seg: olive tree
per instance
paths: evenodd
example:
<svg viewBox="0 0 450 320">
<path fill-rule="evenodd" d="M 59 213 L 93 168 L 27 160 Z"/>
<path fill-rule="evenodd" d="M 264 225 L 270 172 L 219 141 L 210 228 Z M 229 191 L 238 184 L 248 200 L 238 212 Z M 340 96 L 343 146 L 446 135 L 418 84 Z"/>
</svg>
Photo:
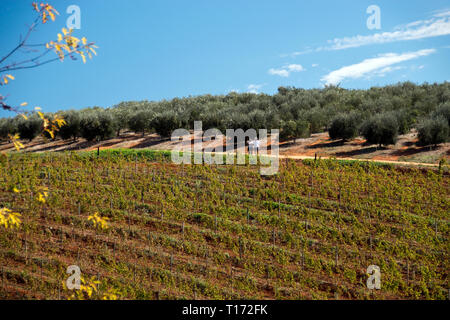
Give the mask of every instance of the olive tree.
<svg viewBox="0 0 450 320">
<path fill-rule="evenodd" d="M 115 124 L 117 137 L 119 137 L 122 130 L 128 129 L 129 128 L 130 118 L 132 114 L 128 108 L 124 105 L 122 103 L 117 106 L 113 108 L 109 109 L 113 117 Z"/>
<path fill-rule="evenodd" d="M 436 146 L 441 143 L 448 141 L 449 135 L 449 125 L 447 119 L 441 116 L 437 116 L 439 117 L 427 118 L 421 121 L 418 126 L 418 134 L 419 144 L 425 146 L 431 145 Z"/>
<path fill-rule="evenodd" d="M 359 128 L 359 120 L 357 114 L 340 114 L 334 118 L 331 122 L 330 128 L 328 130 L 330 138 L 334 140 L 338 139 L 347 140 L 351 139 L 357 136 Z"/>
<path fill-rule="evenodd" d="M 11 118 L 0 118 L 0 139 L 3 140 L 9 140 L 9 135 L 14 135 L 17 131 L 17 129 L 16 120 Z"/>
<path fill-rule="evenodd" d="M 43 122 L 41 118 L 36 115 L 33 115 L 27 119 L 23 119 L 19 120 L 17 128 L 17 130 L 21 138 L 29 140 L 30 142 L 42 132 Z"/>
<path fill-rule="evenodd" d="M 115 129 L 113 117 L 106 111 L 102 111 L 96 110 L 94 111 L 88 111 L 83 114 L 80 122 L 81 130 L 81 136 L 89 141 L 100 140 L 98 141 L 105 140 L 112 137 L 115 133 Z"/>
<path fill-rule="evenodd" d="M 131 130 L 137 133 L 142 133 L 142 136 L 144 136 L 146 132 L 150 131 L 152 128 L 152 121 L 154 117 L 154 112 L 153 112 L 149 110 L 143 110 L 135 113 L 129 117 L 128 126 Z"/>
<path fill-rule="evenodd" d="M 158 114 L 154 117 L 152 122 L 152 126 L 158 134 L 162 137 L 169 137 L 175 129 L 181 128 L 180 127 L 180 122 L 178 118 L 176 113 L 173 111 L 165 111 L 165 112 Z"/>
<path fill-rule="evenodd" d="M 361 132 L 364 137 L 368 143 L 375 144 L 379 145 L 380 147 L 383 145 L 395 144 L 397 139 L 398 133 L 398 127 L 397 120 L 393 117 L 388 114 L 381 114 L 372 117 L 365 122 L 362 127 Z"/>
<path fill-rule="evenodd" d="M 66 124 L 60 128 L 58 133 L 61 138 L 65 140 L 73 139 L 73 141 L 76 141 L 81 135 L 81 121 L 80 112 L 78 111 L 71 110 L 63 113 L 63 115 L 62 115 L 66 122 Z"/>
<path fill-rule="evenodd" d="M 450 102 L 446 102 L 448 103 L 442 104 L 432 113 L 432 117 L 441 117 L 445 119 L 448 123 L 449 127 L 450 125 Z"/>
</svg>

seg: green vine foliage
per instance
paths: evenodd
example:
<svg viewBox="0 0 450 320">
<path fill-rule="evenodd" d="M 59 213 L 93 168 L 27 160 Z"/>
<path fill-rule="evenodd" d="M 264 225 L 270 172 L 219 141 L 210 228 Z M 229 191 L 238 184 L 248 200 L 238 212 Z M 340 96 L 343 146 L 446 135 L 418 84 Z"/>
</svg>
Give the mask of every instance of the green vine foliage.
<svg viewBox="0 0 450 320">
<path fill-rule="evenodd" d="M 277 175 L 269 177 L 260 176 L 258 166 L 173 165 L 168 154 L 163 152 L 125 151 L 108 151 L 99 153 L 12 154 L 0 162 L 0 205 L 21 213 L 22 224 L 19 230 L 3 230 L 0 234 L 0 263 L 2 267 L 0 296 L 6 298 L 67 298 L 73 294 L 59 288 L 61 281 L 69 276 L 64 272 L 69 264 L 79 265 L 85 278 L 100 277 L 99 298 L 110 289 L 117 290 L 123 299 L 317 299 L 364 299 L 368 298 L 447 299 L 449 220 L 449 180 L 446 172 L 363 163 L 328 160 L 283 162 Z M 382 289 L 371 293 L 366 286 L 368 265 L 378 265 L 381 270 Z M 108 219 L 108 229 L 96 228 L 87 218 L 95 214 Z M 34 200 L 37 193 L 44 188 L 49 191 L 45 203 Z M 13 191 L 15 187 L 23 191 L 18 194 Z"/>
</svg>

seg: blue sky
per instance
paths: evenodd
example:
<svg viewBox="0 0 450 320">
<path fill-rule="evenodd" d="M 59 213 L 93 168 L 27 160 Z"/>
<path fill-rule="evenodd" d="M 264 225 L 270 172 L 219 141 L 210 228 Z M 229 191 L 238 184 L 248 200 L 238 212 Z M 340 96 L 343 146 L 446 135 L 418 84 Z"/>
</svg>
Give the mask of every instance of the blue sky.
<svg viewBox="0 0 450 320">
<path fill-rule="evenodd" d="M 197 0 L 187 1 L 111 0 L 49 1 L 60 13 L 55 22 L 49 22 L 41 26 L 31 38 L 30 43 L 54 40 L 70 15 L 65 10 L 70 5 L 78 5 L 81 10 L 81 29 L 73 31 L 75 36 L 84 36 L 98 45 L 98 55 L 84 64 L 80 61 L 57 62 L 34 69 L 11 72 L 16 78 L 6 86 L 0 87 L 0 94 L 7 97 L 7 103 L 15 105 L 27 100 L 29 109 L 39 105 L 45 112 L 92 106 L 108 107 L 125 100 L 158 100 L 200 94 L 225 94 L 231 91 L 275 93 L 279 86 L 291 86 L 307 88 L 320 88 L 327 84 L 339 84 L 346 88 L 366 88 L 409 80 L 416 83 L 449 81 L 450 41 L 450 3 L 442 0 L 414 1 L 353 1 L 319 1 L 231 0 L 227 1 Z M 14 46 L 35 16 L 29 0 L 0 0 L 0 16 L 1 58 Z M 365 11 L 371 4 L 380 7 L 381 29 L 368 29 L 366 22 L 370 15 Z M 28 54 L 21 52 L 4 62 L 19 61 Z M 0 116 L 10 116 L 11 114 L 0 111 Z"/>
</svg>

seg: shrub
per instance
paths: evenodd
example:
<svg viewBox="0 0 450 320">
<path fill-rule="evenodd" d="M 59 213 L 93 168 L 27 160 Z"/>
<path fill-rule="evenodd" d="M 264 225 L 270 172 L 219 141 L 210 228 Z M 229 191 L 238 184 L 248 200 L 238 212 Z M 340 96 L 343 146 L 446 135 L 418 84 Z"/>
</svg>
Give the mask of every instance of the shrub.
<svg viewBox="0 0 450 320">
<path fill-rule="evenodd" d="M 89 141 L 97 140 L 101 141 L 109 138 L 113 136 L 115 131 L 114 121 L 111 115 L 105 111 L 88 111 L 83 114 L 80 122 L 81 128 L 81 136 Z"/>
<path fill-rule="evenodd" d="M 167 137 L 171 135 L 174 130 L 180 128 L 180 124 L 176 113 L 172 111 L 167 111 L 157 115 L 155 116 L 152 122 L 152 126 L 158 134 L 162 137 Z"/>
<path fill-rule="evenodd" d="M 449 126 L 450 126 L 450 102 L 448 102 L 446 103 L 441 105 L 432 113 L 432 117 L 442 117 L 447 121 Z"/>
<path fill-rule="evenodd" d="M 26 139 L 30 141 L 32 141 L 42 130 L 43 123 L 41 119 L 36 115 L 34 115 L 25 120 L 26 119 L 21 119 L 18 123 L 17 130 L 19 134 L 21 139 Z"/>
<path fill-rule="evenodd" d="M 77 138 L 81 136 L 81 118 L 79 113 L 80 112 L 71 110 L 63 113 L 62 116 L 66 122 L 66 125 L 62 126 L 59 130 L 58 133 L 61 138 L 65 140 L 72 139 L 76 142 Z"/>
<path fill-rule="evenodd" d="M 280 128 L 281 130 L 280 135 L 280 139 L 283 141 L 295 138 L 297 126 L 295 121 L 291 120 L 287 121 L 281 121 L 280 124 Z"/>
<path fill-rule="evenodd" d="M 283 141 L 291 139 L 294 139 L 294 143 L 295 142 L 297 138 L 309 137 L 310 127 L 310 123 L 304 120 L 300 120 L 294 121 L 295 120 L 282 121 L 284 120 L 280 121 L 280 128 L 281 130 L 280 135 L 280 139 Z"/>
<path fill-rule="evenodd" d="M 154 113 L 153 112 L 146 110 L 142 110 L 144 111 L 139 111 L 133 114 L 130 118 L 128 122 L 128 127 L 133 131 L 137 133 L 142 133 L 143 137 L 145 134 L 145 132 L 151 130 L 152 126 L 152 121 L 154 117 Z"/>
<path fill-rule="evenodd" d="M 405 109 L 402 109 L 397 111 L 393 111 L 389 113 L 388 114 L 396 119 L 398 126 L 398 133 L 401 134 L 405 134 L 409 132 L 414 122 L 414 118 L 410 111 L 409 111 Z"/>
<path fill-rule="evenodd" d="M 119 105 L 115 107 L 110 109 L 110 111 L 113 117 L 116 129 L 116 134 L 119 138 L 121 130 L 123 130 L 128 128 L 132 129 L 129 126 L 131 116 L 133 115 L 126 107 L 121 104 L 119 104 Z"/>
<path fill-rule="evenodd" d="M 346 140 L 351 139 L 357 136 L 359 127 L 359 120 L 355 114 L 349 114 L 351 115 L 344 114 L 340 114 L 333 119 L 330 126 L 329 130 L 329 134 L 330 138 L 334 140 L 339 139 Z"/>
<path fill-rule="evenodd" d="M 296 138 L 305 138 L 310 136 L 310 124 L 306 121 L 301 119 L 296 121 Z"/>
<path fill-rule="evenodd" d="M 5 140 L 7 140 L 9 134 L 14 134 L 17 130 L 17 128 L 15 124 L 16 121 L 10 118 L 0 118 L 0 139 Z"/>
<path fill-rule="evenodd" d="M 431 145 L 435 146 L 439 144 L 447 141 L 449 136 L 449 127 L 447 119 L 441 116 L 437 117 L 429 118 L 423 120 L 418 126 L 418 132 L 419 144 L 424 146 Z"/>
<path fill-rule="evenodd" d="M 398 126 L 397 122 L 395 118 L 388 114 L 382 114 L 374 116 L 365 122 L 362 127 L 361 132 L 367 142 L 372 144 L 383 145 L 395 144 L 398 134 Z"/>
<path fill-rule="evenodd" d="M 249 113 L 249 117 L 254 129 L 257 130 L 266 128 L 266 116 L 264 112 L 264 111 L 256 109 Z"/>
<path fill-rule="evenodd" d="M 315 108 L 308 110 L 305 114 L 305 119 L 310 123 L 310 127 L 311 133 L 317 133 L 322 132 L 325 127 L 327 123 L 327 119 L 326 114 L 325 114 L 323 109 L 319 107 L 315 107 Z"/>
</svg>

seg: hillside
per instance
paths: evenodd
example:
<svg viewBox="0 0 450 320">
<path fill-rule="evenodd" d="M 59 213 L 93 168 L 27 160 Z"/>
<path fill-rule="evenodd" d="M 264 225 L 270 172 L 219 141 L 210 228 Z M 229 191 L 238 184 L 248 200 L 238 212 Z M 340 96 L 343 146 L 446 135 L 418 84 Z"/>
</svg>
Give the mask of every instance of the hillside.
<svg viewBox="0 0 450 320">
<path fill-rule="evenodd" d="M 416 146 L 417 140 L 417 133 L 413 131 L 405 135 L 401 135 L 395 145 L 379 148 L 373 145 L 368 145 L 363 138 L 359 137 L 350 141 L 344 142 L 331 140 L 327 133 L 319 133 L 307 138 L 293 140 L 280 143 L 279 152 L 281 156 L 305 157 L 330 157 L 385 161 L 394 161 L 437 164 L 444 157 L 448 162 L 450 158 L 450 143 L 440 144 L 437 148 L 423 147 Z M 54 141 L 45 140 L 40 137 L 29 143 L 24 143 L 25 147 L 22 152 L 69 151 L 84 151 L 97 150 L 98 146 L 102 150 L 106 149 L 119 148 L 161 150 L 171 150 L 175 145 L 168 139 L 162 139 L 156 134 L 148 134 L 144 136 L 130 132 L 125 132 L 119 137 L 113 138 L 98 142 L 89 142 L 82 138 L 75 142 L 58 139 Z M 13 144 L 5 142 L 0 142 L 0 151 L 14 151 Z"/>
</svg>

